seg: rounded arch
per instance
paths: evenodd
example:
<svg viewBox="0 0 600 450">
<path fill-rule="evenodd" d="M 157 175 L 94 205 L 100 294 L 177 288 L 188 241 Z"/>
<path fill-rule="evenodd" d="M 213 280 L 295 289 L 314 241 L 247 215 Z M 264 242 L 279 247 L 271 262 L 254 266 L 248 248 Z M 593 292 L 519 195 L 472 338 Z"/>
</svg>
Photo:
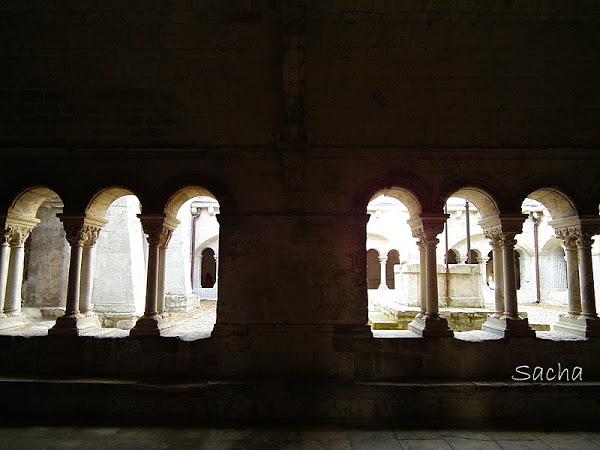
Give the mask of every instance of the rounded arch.
<svg viewBox="0 0 600 450">
<path fill-rule="evenodd" d="M 398 170 L 390 170 L 387 175 L 376 178 L 372 178 L 364 183 L 356 192 L 352 200 L 352 210 L 359 214 L 364 212 L 367 208 L 368 203 L 377 196 L 383 194 L 393 197 L 402 202 L 409 210 L 411 218 L 417 217 L 427 206 L 432 198 L 430 185 L 427 181 L 416 174 Z"/>
<path fill-rule="evenodd" d="M 38 209 L 44 202 L 53 198 L 61 199 L 60 195 L 55 192 L 54 190 L 44 186 L 37 186 L 25 190 L 18 194 L 9 208 L 8 212 L 8 216 L 31 219 L 35 219 Z"/>
<path fill-rule="evenodd" d="M 419 217 L 422 211 L 422 204 L 414 193 L 404 188 L 398 187 L 391 187 L 378 190 L 371 196 L 370 201 L 381 195 L 384 195 L 395 199 L 401 202 L 408 210 L 410 218 Z"/>
<path fill-rule="evenodd" d="M 167 216 L 176 217 L 181 206 L 186 202 L 196 197 L 209 197 L 218 201 L 214 194 L 205 188 L 197 186 L 187 186 L 176 191 L 167 201 L 164 208 L 164 212 Z"/>
<path fill-rule="evenodd" d="M 547 208 L 553 220 L 555 220 L 567 217 L 578 216 L 578 211 L 571 197 L 558 188 L 550 187 L 545 187 L 543 188 L 539 188 L 529 193 L 526 197 L 539 202 Z"/>
<path fill-rule="evenodd" d="M 466 187 L 461 187 L 455 190 L 450 190 L 450 187 L 447 187 L 448 191 L 444 191 L 444 202 L 447 202 L 449 197 L 457 197 L 465 199 L 472 203 L 479 212 L 482 219 L 493 217 L 498 217 L 500 213 L 500 207 L 495 195 L 486 189 L 474 186 L 468 186 Z"/>
<path fill-rule="evenodd" d="M 450 264 L 457 264 L 460 260 L 460 256 L 458 250 L 454 249 L 448 249 L 448 250 L 445 256 L 445 263 Z"/>
<path fill-rule="evenodd" d="M 396 289 L 395 280 L 394 267 L 400 264 L 400 255 L 398 249 L 391 249 L 387 252 L 386 269 L 386 283 L 389 289 Z"/>
<path fill-rule="evenodd" d="M 103 189 L 93 196 L 85 211 L 86 215 L 95 218 L 104 220 L 108 209 L 114 201 L 124 196 L 135 195 L 132 191 L 124 187 L 112 187 Z"/>
</svg>

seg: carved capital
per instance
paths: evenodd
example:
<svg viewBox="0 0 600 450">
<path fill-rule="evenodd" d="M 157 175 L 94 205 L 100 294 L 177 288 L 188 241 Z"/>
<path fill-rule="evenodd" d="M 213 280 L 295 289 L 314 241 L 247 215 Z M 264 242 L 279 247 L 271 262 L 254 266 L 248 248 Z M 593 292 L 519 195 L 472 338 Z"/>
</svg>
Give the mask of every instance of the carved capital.
<svg viewBox="0 0 600 450">
<path fill-rule="evenodd" d="M 423 213 L 417 218 L 408 221 L 409 226 L 411 227 L 412 235 L 422 241 L 428 246 L 437 245 L 437 236 L 443 232 L 446 221 L 449 215 L 445 214 L 431 214 Z"/>
<path fill-rule="evenodd" d="M 512 231 L 502 232 L 502 233 L 502 246 L 505 248 L 513 248 L 513 250 L 517 243 L 517 242 L 515 238 L 516 234 L 519 234 Z"/>
<path fill-rule="evenodd" d="M 490 242 L 491 247 L 495 250 L 500 250 L 502 247 L 502 233 L 501 229 L 498 225 L 497 227 L 488 228 L 483 230 L 484 235 Z"/>
<path fill-rule="evenodd" d="M 85 243 L 84 241 L 84 246 L 88 247 L 92 247 L 96 245 L 98 239 L 99 239 L 101 228 L 93 225 L 85 224 L 84 227 L 84 234 L 86 238 Z"/>
<path fill-rule="evenodd" d="M 577 248 L 581 250 L 586 250 L 591 249 L 592 246 L 594 241 L 593 238 L 594 234 L 595 233 L 582 231 L 580 235 L 578 237 L 576 241 Z"/>
<path fill-rule="evenodd" d="M 555 230 L 556 237 L 562 241 L 562 246 L 566 249 L 570 249 L 572 250 L 577 248 L 577 241 L 581 235 L 580 229 L 574 227 L 572 228 L 564 228 Z"/>
<path fill-rule="evenodd" d="M 6 236 L 7 241 L 11 247 L 22 247 L 29 236 L 33 228 L 28 226 L 22 225 L 8 225 L 6 228 L 4 233 L 7 237 Z"/>
<path fill-rule="evenodd" d="M 378 259 L 380 263 L 386 263 L 388 258 L 386 257 L 388 256 L 379 256 Z"/>
<path fill-rule="evenodd" d="M 83 224 L 75 221 L 67 220 L 63 222 L 63 226 L 65 231 L 67 241 L 72 247 L 77 246 L 83 246 L 88 238 L 86 231 Z"/>
<path fill-rule="evenodd" d="M 178 220 L 163 214 L 139 214 L 138 217 L 139 217 L 145 234 L 147 234 L 147 240 L 150 246 L 156 246 L 163 249 L 167 248 L 169 242 L 175 229 L 180 222 Z"/>
</svg>

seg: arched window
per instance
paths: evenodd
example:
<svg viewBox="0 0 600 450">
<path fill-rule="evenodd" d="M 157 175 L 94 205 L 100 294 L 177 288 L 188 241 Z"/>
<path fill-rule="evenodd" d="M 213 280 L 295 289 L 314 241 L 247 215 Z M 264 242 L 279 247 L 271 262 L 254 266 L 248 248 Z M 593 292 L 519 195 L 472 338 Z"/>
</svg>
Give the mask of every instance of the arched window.
<svg viewBox="0 0 600 450">
<path fill-rule="evenodd" d="M 449 249 L 446 254 L 445 257 L 445 263 L 448 264 L 457 264 L 459 258 L 458 253 L 457 251 L 453 249 Z"/>
<path fill-rule="evenodd" d="M 216 264 L 215 253 L 213 249 L 209 248 L 205 248 L 201 253 L 202 257 L 201 268 L 201 286 L 204 288 L 213 288 L 215 284 L 216 278 Z"/>
</svg>

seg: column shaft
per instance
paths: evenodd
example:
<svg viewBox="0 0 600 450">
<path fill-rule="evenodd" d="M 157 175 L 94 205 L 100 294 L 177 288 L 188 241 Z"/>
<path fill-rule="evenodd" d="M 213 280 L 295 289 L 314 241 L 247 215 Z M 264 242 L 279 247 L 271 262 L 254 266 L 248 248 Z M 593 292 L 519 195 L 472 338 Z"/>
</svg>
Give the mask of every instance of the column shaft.
<svg viewBox="0 0 600 450">
<path fill-rule="evenodd" d="M 8 242 L 3 242 L 0 245 L 0 312 L 2 312 L 4 306 L 4 302 L 7 284 L 8 270 L 9 263 L 10 249 Z"/>
<path fill-rule="evenodd" d="M 503 273 L 504 269 L 503 264 L 503 253 L 500 246 L 493 246 L 493 259 L 494 281 L 495 309 L 496 316 L 499 317 L 503 315 L 505 310 L 504 299 L 504 278 Z"/>
<path fill-rule="evenodd" d="M 380 284 L 378 288 L 379 289 L 386 289 L 388 288 L 386 282 L 386 269 L 387 257 L 379 257 L 380 267 Z"/>
<path fill-rule="evenodd" d="M 93 285 L 95 261 L 95 256 L 96 250 L 95 246 L 89 246 L 87 245 L 83 247 L 81 271 L 80 291 L 79 302 L 79 311 L 83 314 L 91 313 L 92 305 L 92 299 Z"/>
<path fill-rule="evenodd" d="M 427 280 L 426 257 L 426 248 L 424 242 L 420 241 L 419 243 L 420 273 L 419 272 L 420 280 L 420 300 L 421 314 L 425 315 L 427 311 Z"/>
<path fill-rule="evenodd" d="M 159 314 L 163 314 L 165 309 L 165 294 L 166 260 L 166 248 L 160 247 L 158 257 L 159 258 L 158 265 L 158 275 L 157 298 L 157 311 Z"/>
<path fill-rule="evenodd" d="M 157 314 L 157 299 L 158 277 L 159 250 L 157 242 L 150 242 L 148 250 L 147 286 L 146 291 L 145 316 L 153 316 Z"/>
<path fill-rule="evenodd" d="M 426 280 L 427 316 L 433 318 L 439 316 L 438 293 L 437 274 L 436 248 L 438 240 L 434 239 L 426 242 Z"/>
<path fill-rule="evenodd" d="M 24 259 L 24 245 L 15 245 L 10 247 L 10 253 L 4 309 L 4 313 L 8 315 L 18 315 L 21 311 L 21 291 L 23 279 Z"/>
<path fill-rule="evenodd" d="M 516 284 L 516 277 L 514 261 L 514 244 L 503 241 L 503 265 L 505 308 L 505 316 L 514 319 L 518 319 L 517 293 Z"/>
<path fill-rule="evenodd" d="M 597 317 L 595 299 L 591 249 L 592 243 L 592 239 L 580 239 L 578 243 L 579 269 L 580 288 L 582 315 L 588 317 Z"/>
<path fill-rule="evenodd" d="M 71 250 L 68 278 L 68 285 L 65 316 L 73 316 L 79 313 L 78 306 L 79 300 L 81 273 L 81 268 L 83 248 L 82 245 L 72 245 Z"/>
<path fill-rule="evenodd" d="M 568 308 L 568 314 L 571 316 L 578 316 L 581 312 L 581 304 L 580 289 L 578 260 L 577 249 L 573 246 L 563 246 L 565 252 L 567 273 L 567 286 Z"/>
</svg>

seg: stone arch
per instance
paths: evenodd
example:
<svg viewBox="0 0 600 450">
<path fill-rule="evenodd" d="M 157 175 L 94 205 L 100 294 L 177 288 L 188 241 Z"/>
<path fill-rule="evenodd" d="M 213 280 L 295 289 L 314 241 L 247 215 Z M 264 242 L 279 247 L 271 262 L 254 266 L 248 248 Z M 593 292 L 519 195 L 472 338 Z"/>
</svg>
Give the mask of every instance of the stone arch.
<svg viewBox="0 0 600 450">
<path fill-rule="evenodd" d="M 187 186 L 176 191 L 167 201 L 164 208 L 164 213 L 170 217 L 176 217 L 181 206 L 186 202 L 196 197 L 209 197 L 218 201 L 214 194 L 205 188 L 198 186 Z"/>
<path fill-rule="evenodd" d="M 495 196 L 491 194 L 488 190 L 478 187 L 470 186 L 466 186 L 453 191 L 448 192 L 445 196 L 445 202 L 451 197 L 457 197 L 465 199 L 472 203 L 479 212 L 483 221 L 485 220 L 489 220 L 498 218 L 500 213 L 500 208 Z"/>
<path fill-rule="evenodd" d="M 448 249 L 448 250 L 445 256 L 445 263 L 450 264 L 455 264 L 459 263 L 460 259 L 460 257 L 459 252 L 455 249 Z"/>
<path fill-rule="evenodd" d="M 40 206 L 46 201 L 55 198 L 61 198 L 55 191 L 47 187 L 40 186 L 27 189 L 18 194 L 12 203 L 8 210 L 7 218 L 18 218 L 35 220 L 36 215 Z"/>
<path fill-rule="evenodd" d="M 391 197 L 401 202 L 407 209 L 409 213 L 410 219 L 416 218 L 420 216 L 422 212 L 422 203 L 412 191 L 401 187 L 389 187 L 391 188 L 378 189 L 370 198 L 369 202 L 381 195 Z"/>
<path fill-rule="evenodd" d="M 101 220 L 105 219 L 107 210 L 115 201 L 124 196 L 135 195 L 132 191 L 124 187 L 109 187 L 102 190 L 95 194 L 85 210 L 86 216 Z"/>
<path fill-rule="evenodd" d="M 557 188 L 549 187 L 543 187 L 535 190 L 526 196 L 526 197 L 539 202 L 547 208 L 553 220 L 576 216 L 578 215 L 577 209 L 572 199 L 565 193 Z"/>
</svg>

